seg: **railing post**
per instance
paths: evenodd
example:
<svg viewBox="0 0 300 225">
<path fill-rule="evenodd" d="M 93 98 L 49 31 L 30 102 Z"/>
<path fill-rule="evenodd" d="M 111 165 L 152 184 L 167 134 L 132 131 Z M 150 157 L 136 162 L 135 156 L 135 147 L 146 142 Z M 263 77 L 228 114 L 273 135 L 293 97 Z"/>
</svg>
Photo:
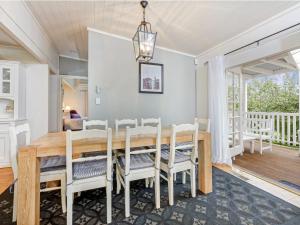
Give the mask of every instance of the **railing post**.
<svg viewBox="0 0 300 225">
<path fill-rule="evenodd" d="M 296 132 L 297 134 L 296 127 L 296 116 L 294 113 L 293 118 L 293 146 L 296 146 L 297 142 L 297 135 Z"/>
<path fill-rule="evenodd" d="M 291 127 L 290 124 L 291 120 L 290 119 L 290 114 L 287 114 L 287 142 L 289 146 L 290 144 L 290 136 L 291 138 L 290 131 Z"/>
<path fill-rule="evenodd" d="M 281 141 L 283 145 L 285 142 L 285 116 L 282 112 L 282 117 L 281 115 L 282 119 L 282 128 L 281 131 L 282 129 L 281 136 Z"/>
</svg>

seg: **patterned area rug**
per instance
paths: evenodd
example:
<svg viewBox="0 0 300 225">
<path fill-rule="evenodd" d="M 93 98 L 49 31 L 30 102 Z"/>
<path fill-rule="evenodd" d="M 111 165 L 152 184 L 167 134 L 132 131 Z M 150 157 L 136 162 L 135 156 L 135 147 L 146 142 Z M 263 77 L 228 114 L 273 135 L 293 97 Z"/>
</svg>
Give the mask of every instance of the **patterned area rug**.
<svg viewBox="0 0 300 225">
<path fill-rule="evenodd" d="M 265 225 L 300 225 L 300 209 L 277 198 L 233 176 L 217 169 L 213 169 L 213 174 L 214 192 L 206 196 L 199 193 L 196 198 L 191 198 L 189 183 L 182 185 L 179 178 L 175 186 L 175 202 L 173 207 L 168 206 L 168 191 L 166 182 L 162 182 L 161 187 L 161 209 L 155 209 L 154 200 L 154 190 L 149 188 L 145 188 L 144 181 L 132 182 L 131 189 L 131 215 L 128 219 L 124 217 L 124 193 L 122 192 L 118 195 L 113 195 L 113 224 L 126 225 L 124 224 L 147 225 L 156 225 L 160 224 L 179 225 Z M 74 225 L 94 225 L 105 224 L 106 218 L 106 201 L 104 188 L 91 191 L 83 192 L 81 196 L 75 199 L 74 210 Z M 53 192 L 51 193 L 43 193 L 41 197 L 41 224 L 46 225 L 60 225 L 65 224 L 66 215 L 62 214 L 61 209 L 59 192 Z M 0 196 L 0 225 L 11 225 L 12 207 L 12 195 L 8 190 Z"/>
</svg>

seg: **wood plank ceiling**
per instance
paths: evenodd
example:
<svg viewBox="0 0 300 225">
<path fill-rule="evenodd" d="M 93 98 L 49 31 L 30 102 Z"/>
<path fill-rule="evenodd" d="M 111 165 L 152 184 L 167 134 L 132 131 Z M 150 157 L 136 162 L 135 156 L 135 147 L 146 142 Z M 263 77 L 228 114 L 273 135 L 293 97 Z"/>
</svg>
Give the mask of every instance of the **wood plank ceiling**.
<svg viewBox="0 0 300 225">
<path fill-rule="evenodd" d="M 152 24 L 153 30 L 158 32 L 158 45 L 168 48 L 196 55 L 234 36 L 288 8 L 297 3 L 296 2 L 276 1 L 230 1 L 226 2 L 218 1 L 156 1 L 152 0 L 146 13 L 147 18 Z M 132 37 L 141 19 L 141 9 L 137 1 L 37 1 L 32 1 L 26 3 L 46 31 L 56 46 L 60 54 L 72 56 L 72 57 L 87 58 L 87 27 L 91 27 L 115 34 L 124 36 L 128 38 Z"/>
</svg>

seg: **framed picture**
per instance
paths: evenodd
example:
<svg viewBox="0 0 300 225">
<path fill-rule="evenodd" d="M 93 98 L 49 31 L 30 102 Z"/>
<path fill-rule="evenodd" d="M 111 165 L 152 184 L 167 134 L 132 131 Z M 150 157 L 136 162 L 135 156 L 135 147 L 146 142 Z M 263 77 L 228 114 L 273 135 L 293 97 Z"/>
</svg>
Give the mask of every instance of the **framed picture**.
<svg viewBox="0 0 300 225">
<path fill-rule="evenodd" d="M 140 62 L 139 65 L 139 92 L 142 93 L 146 93 L 163 94 L 164 81 L 163 70 L 163 64 L 152 63 L 148 63 Z"/>
</svg>

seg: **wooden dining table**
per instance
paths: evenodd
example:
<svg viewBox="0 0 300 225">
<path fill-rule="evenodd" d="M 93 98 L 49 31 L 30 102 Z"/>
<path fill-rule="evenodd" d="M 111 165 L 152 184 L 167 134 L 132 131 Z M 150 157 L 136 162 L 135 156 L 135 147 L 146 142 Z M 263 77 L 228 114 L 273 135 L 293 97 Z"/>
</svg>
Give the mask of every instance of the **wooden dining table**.
<svg viewBox="0 0 300 225">
<path fill-rule="evenodd" d="M 36 140 L 29 146 L 21 147 L 18 154 L 18 185 L 17 216 L 17 225 L 36 225 L 40 224 L 40 159 L 44 157 L 61 155 L 62 156 L 66 155 L 66 137 L 65 132 L 59 132 L 55 133 L 49 133 Z M 199 181 L 198 189 L 205 194 L 212 192 L 212 178 L 211 145 L 211 133 L 199 131 L 198 138 L 198 163 L 198 183 Z M 98 151 L 106 151 L 106 145 L 105 141 L 100 139 L 94 140 L 87 139 L 83 141 L 78 141 L 73 143 L 73 150 L 74 154 L 80 154 L 85 152 Z M 134 147 L 150 146 L 156 144 L 154 137 L 143 136 L 131 140 L 131 146 Z M 119 131 L 118 134 L 113 133 L 112 148 L 115 149 L 125 149 L 125 131 Z M 161 144 L 170 144 L 171 128 L 163 128 L 162 131 Z M 191 141 L 191 134 L 186 134 L 184 133 L 177 136 L 177 142 L 184 142 Z"/>
</svg>

